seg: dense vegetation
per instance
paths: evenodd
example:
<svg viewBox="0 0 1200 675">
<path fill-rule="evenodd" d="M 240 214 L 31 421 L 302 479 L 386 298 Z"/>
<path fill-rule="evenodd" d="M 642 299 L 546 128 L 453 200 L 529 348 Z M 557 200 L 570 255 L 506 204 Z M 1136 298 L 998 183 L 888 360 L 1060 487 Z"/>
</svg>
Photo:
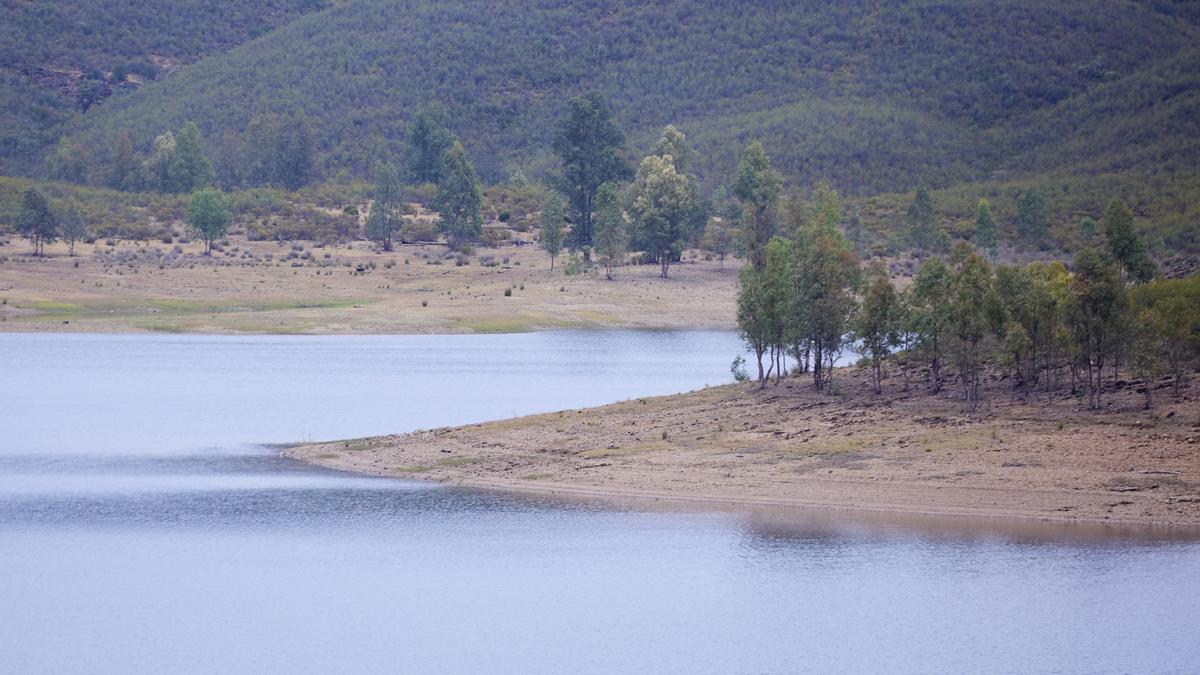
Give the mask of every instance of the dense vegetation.
<svg viewBox="0 0 1200 675">
<path fill-rule="evenodd" d="M 202 0 L 174 0 L 167 8 L 163 3 L 138 0 L 35 0 L 0 3 L 0 171 L 35 170 L 43 150 L 56 141 L 61 125 L 110 95 L 120 94 L 158 77 L 164 70 L 216 54 L 261 35 L 305 13 L 328 7 L 328 0 L 227 0 L 219 3 Z"/>
<path fill-rule="evenodd" d="M 1151 407 L 1158 379 L 1170 375 L 1176 396 L 1200 359 L 1200 273 L 1184 279 L 1155 279 L 1156 268 L 1136 231 L 1130 209 L 1117 198 L 1111 201 L 1090 240 L 1075 256 L 1070 268 L 1058 262 L 992 266 L 987 254 L 960 240 L 947 255 L 926 257 L 908 288 L 898 289 L 880 260 L 864 269 L 845 234 L 838 194 L 825 188 L 808 204 L 794 203 L 771 229 L 776 233 L 764 242 L 761 225 L 747 219 L 742 238 L 753 249 L 739 275 L 738 321 L 744 341 L 757 357 L 757 379 L 765 386 L 774 375 L 776 383 L 787 371 L 787 358 L 795 359 L 797 374 L 810 373 L 817 390 L 830 387 L 837 356 L 850 347 L 858 349 L 871 368 L 875 391 L 880 393 L 884 363 L 896 365 L 908 390 L 912 373 L 920 373 L 933 393 L 949 382 L 958 384 L 962 399 L 974 406 L 979 401 L 986 370 L 999 368 L 1025 396 L 1070 388 L 1071 393 L 1086 392 L 1089 408 L 1101 408 L 1105 387 L 1119 383 L 1121 366 L 1140 380 L 1146 407 Z M 937 223 L 930 195 L 919 190 L 907 211 L 916 237 L 926 222 Z M 1021 222 L 1045 217 L 1038 192 L 1027 192 L 1021 203 Z M 990 211 L 985 200 L 977 208 L 978 237 L 992 230 Z M 757 188 L 774 182 L 769 173 L 758 172 L 751 181 Z M 734 361 L 735 376 L 747 378 L 740 362 Z M 756 153 L 746 153 L 742 165 L 753 165 Z M 747 196 L 747 211 L 756 205 Z"/>
<path fill-rule="evenodd" d="M 254 114 L 305 112 L 318 132 L 319 165 L 326 176 L 366 176 L 380 156 L 404 154 L 407 123 L 422 106 L 441 105 L 485 181 L 503 181 L 516 166 L 535 179 L 552 167 L 546 133 L 571 94 L 595 88 L 610 99 L 635 148 L 647 146 L 667 121 L 687 132 L 703 158 L 693 170 L 709 187 L 732 171 L 738 148 L 756 138 L 773 148 L 781 172 L 809 184 L 825 178 L 850 195 L 941 186 L 1065 162 L 1092 171 L 1123 170 L 1149 162 L 1194 165 L 1186 155 L 1197 104 L 1195 89 L 1186 85 L 1198 33 L 1194 8 L 1185 3 L 1096 2 L 1086 13 L 1070 2 L 868 3 L 758 3 L 743 5 L 692 0 L 661 3 L 440 3 L 355 0 L 288 24 L 265 37 L 181 71 L 175 77 L 100 107 L 73 128 L 89 147 L 108 147 L 119 132 L 128 131 L 142 150 L 157 136 L 194 118 L 209 139 L 219 138 L 225 129 L 243 130 Z M 1061 129 L 1083 129 L 1092 142 L 1080 143 Z M 1131 139 L 1116 130 L 1138 128 L 1142 137 Z"/>
</svg>

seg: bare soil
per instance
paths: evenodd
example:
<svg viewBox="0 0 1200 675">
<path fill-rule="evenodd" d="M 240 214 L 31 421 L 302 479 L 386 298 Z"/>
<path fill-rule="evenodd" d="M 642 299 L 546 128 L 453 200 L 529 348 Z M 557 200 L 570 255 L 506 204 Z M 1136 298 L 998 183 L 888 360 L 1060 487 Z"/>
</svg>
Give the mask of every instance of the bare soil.
<svg viewBox="0 0 1200 675">
<path fill-rule="evenodd" d="M 807 379 L 794 378 L 760 389 L 755 383 L 714 387 L 697 392 L 407 434 L 293 447 L 284 454 L 337 469 L 471 486 L 589 497 L 625 497 L 742 505 L 814 507 L 907 514 L 964 516 L 1200 528 L 1200 409 L 1194 388 L 1175 401 L 1166 382 L 1157 383 L 1157 408 L 1141 410 L 1143 397 L 1132 384 L 1106 396 L 1106 411 L 1086 411 L 1083 399 L 1064 392 L 1054 396 L 1039 392 L 1025 399 L 1006 379 L 989 381 L 985 403 L 972 412 L 947 389 L 935 396 L 916 384 L 906 393 L 897 377 L 887 380 L 883 396 L 871 393 L 866 372 L 850 368 L 837 371 L 835 394 L 815 392 Z"/>
<path fill-rule="evenodd" d="M 671 279 L 659 279 L 657 265 L 621 267 L 610 282 L 598 271 L 572 276 L 562 274 L 566 256 L 560 256 L 551 274 L 548 256 L 532 244 L 476 249 L 463 266 L 441 245 L 405 245 L 392 252 L 378 252 L 366 242 L 320 248 L 308 243 L 251 242 L 237 236 L 211 257 L 203 257 L 200 243 L 77 244 L 75 257 L 68 256 L 65 243 L 48 246 L 46 258 L 31 257 L 26 242 L 15 238 L 0 247 L 0 331 L 162 332 L 347 334 L 509 332 L 561 328 L 733 328 L 737 268 L 689 254 L 683 263 L 671 267 Z"/>
</svg>

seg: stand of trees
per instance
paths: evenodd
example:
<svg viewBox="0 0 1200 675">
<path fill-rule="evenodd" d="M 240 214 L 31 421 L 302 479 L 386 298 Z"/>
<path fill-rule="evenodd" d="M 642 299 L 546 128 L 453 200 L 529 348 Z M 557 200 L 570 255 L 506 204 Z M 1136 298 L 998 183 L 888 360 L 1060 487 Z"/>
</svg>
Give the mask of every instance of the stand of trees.
<svg viewBox="0 0 1200 675">
<path fill-rule="evenodd" d="M 1103 245 L 1081 249 L 1071 265 L 1037 262 L 1022 266 L 995 266 L 972 245 L 960 241 L 947 256 L 926 258 L 908 289 L 897 290 L 881 267 L 872 268 L 864 285 L 862 266 L 838 226 L 841 217 L 835 191 L 821 190 L 806 207 L 792 205 L 791 231 L 759 245 L 762 220 L 748 217 L 743 227 L 750 263 L 740 271 L 737 305 L 741 336 L 756 357 L 761 385 L 786 375 L 788 358 L 795 360 L 795 372 L 810 374 L 816 389 L 827 389 L 837 355 L 853 344 L 870 365 L 874 390 L 881 393 L 885 365 L 893 362 L 902 370 L 906 389 L 910 367 L 921 365 L 930 391 L 939 392 L 946 383 L 957 383 L 961 398 L 973 407 L 979 401 L 986 366 L 1001 367 L 1025 396 L 1063 389 L 1086 394 L 1089 408 L 1102 408 L 1105 388 L 1120 379 L 1121 367 L 1143 380 L 1147 408 L 1152 405 L 1153 379 L 1170 374 L 1176 391 L 1200 357 L 1200 274 L 1186 279 L 1154 280 L 1154 267 L 1133 229 L 1128 208 L 1117 199 L 1110 204 L 1101 223 Z M 927 198 L 916 200 L 908 218 L 918 225 L 929 222 Z M 986 202 L 981 202 L 976 226 L 986 232 L 990 216 Z M 752 190 L 741 191 L 749 212 L 756 206 Z"/>
</svg>

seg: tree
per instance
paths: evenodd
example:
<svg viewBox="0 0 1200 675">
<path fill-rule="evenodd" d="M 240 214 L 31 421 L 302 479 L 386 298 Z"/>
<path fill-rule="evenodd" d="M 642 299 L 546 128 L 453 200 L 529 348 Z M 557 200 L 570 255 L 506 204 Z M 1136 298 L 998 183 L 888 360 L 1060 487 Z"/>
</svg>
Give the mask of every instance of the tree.
<svg viewBox="0 0 1200 675">
<path fill-rule="evenodd" d="M 660 157 L 671 156 L 676 171 L 681 174 L 686 174 L 693 152 L 687 143 L 685 135 L 673 125 L 667 125 L 663 130 L 651 153 L 653 155 Z"/>
<path fill-rule="evenodd" d="M 211 255 L 212 245 L 215 240 L 225 236 L 231 221 L 230 211 L 223 193 L 213 189 L 207 189 L 194 193 L 191 197 L 186 209 L 184 221 L 193 235 L 203 239 L 205 243 L 204 255 Z"/>
<path fill-rule="evenodd" d="M 1114 352 L 1126 303 L 1125 287 L 1118 267 L 1095 249 L 1087 248 L 1077 253 L 1074 263 L 1074 273 L 1071 283 L 1071 304 L 1069 314 L 1075 343 L 1087 375 L 1089 408 L 1100 409 L 1103 384 L 1103 369 L 1106 359 Z"/>
<path fill-rule="evenodd" d="M 930 384 L 935 393 L 941 390 L 941 369 L 950 327 L 950 301 L 952 285 L 951 270 L 941 258 L 931 258 L 922 263 L 915 278 L 911 292 L 912 303 L 910 309 L 911 329 L 916 338 L 916 348 L 928 360 Z"/>
<path fill-rule="evenodd" d="M 627 245 L 627 228 L 617 185 L 607 181 L 598 188 L 595 204 L 596 211 L 594 227 L 594 251 L 606 269 L 606 279 L 611 280 L 613 267 L 623 260 Z"/>
<path fill-rule="evenodd" d="M 238 133 L 232 128 L 225 128 L 222 133 L 216 152 L 216 160 L 214 164 L 214 174 L 217 185 L 224 190 L 231 190 L 239 187 L 243 184 L 244 176 L 243 158 L 245 153 L 242 140 Z"/>
<path fill-rule="evenodd" d="M 914 199 L 906 213 L 906 223 L 909 229 L 911 240 L 916 247 L 924 251 L 940 250 L 935 209 L 932 199 L 927 189 L 921 187 L 915 194 Z"/>
<path fill-rule="evenodd" d="M 765 374 L 762 359 L 769 346 L 771 337 L 771 308 L 765 291 L 764 272 L 748 264 L 739 271 L 739 281 L 737 299 L 737 320 L 742 341 L 755 353 L 758 370 L 758 382 L 765 383 Z"/>
<path fill-rule="evenodd" d="M 978 402 L 981 377 L 980 372 L 984 356 L 983 343 L 988 337 L 996 332 L 1002 315 L 993 289 L 991 268 L 985 259 L 967 246 L 967 250 L 955 254 L 961 260 L 953 277 L 950 301 L 950 333 L 953 337 L 954 352 L 964 399 L 974 405 Z"/>
<path fill-rule="evenodd" d="M 38 256 L 44 255 L 44 244 L 53 242 L 56 237 L 57 225 L 56 218 L 46 197 L 35 188 L 30 187 L 23 193 L 21 205 L 16 224 L 17 232 L 29 240 L 33 247 L 33 255 Z"/>
<path fill-rule="evenodd" d="M 390 164 L 378 163 L 375 169 L 375 181 L 373 193 L 374 200 L 371 206 L 365 229 L 366 237 L 379 243 L 385 251 L 391 251 L 393 247 L 393 239 L 403 226 L 404 202 L 402 179 L 398 170 Z"/>
<path fill-rule="evenodd" d="M 828 384 L 832 375 L 832 366 L 845 343 L 857 305 L 854 295 L 861 282 L 861 268 L 849 242 L 836 230 L 817 230 L 811 226 L 800 229 L 793 244 L 794 295 L 790 315 L 791 343 L 798 345 L 803 342 L 811 352 L 814 388 L 821 390 Z"/>
<path fill-rule="evenodd" d="M 1135 229 L 1133 215 L 1127 206 L 1119 199 L 1113 199 L 1109 204 L 1102 219 L 1105 241 L 1109 255 L 1121 266 L 1123 275 L 1127 279 L 1139 282 L 1149 281 L 1155 275 L 1155 267 Z"/>
<path fill-rule="evenodd" d="M 732 193 L 743 203 L 743 233 L 749 258 L 754 266 L 761 269 L 765 266 L 765 246 L 775 233 L 774 211 L 782 189 L 782 177 L 773 167 L 761 143 L 756 141 L 747 146 L 740 155 L 732 186 Z"/>
<path fill-rule="evenodd" d="M 1044 195 L 1038 187 L 1033 187 L 1023 193 L 1017 202 L 1017 235 L 1024 242 L 1036 242 L 1042 240 L 1047 233 L 1048 225 L 1048 211 Z"/>
<path fill-rule="evenodd" d="M 176 140 L 174 135 L 171 131 L 167 131 L 155 138 L 151 153 L 142 163 L 139 183 L 145 188 L 161 192 L 170 192 L 172 188 L 172 183 L 170 171 L 176 149 Z"/>
<path fill-rule="evenodd" d="M 296 190 L 308 184 L 312 179 L 314 171 L 314 156 L 313 133 L 306 116 L 301 113 L 282 117 L 276 144 L 275 155 L 275 180 L 281 185 L 291 190 Z"/>
<path fill-rule="evenodd" d="M 695 202 L 695 189 L 688 176 L 678 173 L 671 156 L 650 155 L 643 159 L 635 179 L 631 209 L 638 234 L 638 238 L 659 261 L 661 278 L 667 278 L 671 262 L 680 254 L 688 233 L 689 218 Z"/>
<path fill-rule="evenodd" d="M 60 224 L 60 233 L 64 241 L 68 242 L 69 254 L 72 258 L 75 254 L 75 246 L 78 241 L 88 237 L 88 231 L 83 218 L 79 211 L 73 207 L 69 207 L 63 212 Z"/>
<path fill-rule="evenodd" d="M 581 249 L 593 244 L 593 219 L 595 211 L 595 198 L 600 185 L 606 182 L 627 180 L 632 172 L 619 155 L 625 144 L 624 134 L 613 118 L 611 110 L 600 94 L 593 92 L 584 96 L 574 97 L 568 101 L 566 114 L 558 123 L 552 146 L 562 163 L 562 173 L 557 182 L 560 190 L 566 195 L 570 206 L 573 224 L 568 242 L 571 247 Z"/>
<path fill-rule="evenodd" d="M 47 176 L 52 180 L 58 180 L 82 184 L 87 182 L 89 168 L 92 162 L 90 154 L 84 146 L 76 142 L 72 142 L 62 139 L 53 153 L 47 159 L 46 164 Z"/>
<path fill-rule="evenodd" d="M 115 140 L 109 165 L 109 170 L 106 180 L 106 184 L 113 189 L 122 190 L 130 190 L 136 188 L 138 165 L 130 135 L 126 132 L 121 132 Z"/>
<path fill-rule="evenodd" d="M 991 211 L 990 205 L 987 199 L 980 199 L 977 208 L 975 223 L 974 243 L 983 250 L 988 251 L 990 256 L 994 258 L 997 246 L 997 227 Z"/>
<path fill-rule="evenodd" d="M 876 394 L 881 394 L 882 363 L 891 353 L 892 349 L 900 343 L 900 326 L 901 310 L 898 296 L 884 269 L 880 268 L 873 271 L 872 278 L 863 297 L 861 310 L 858 314 L 854 327 L 854 334 L 861 346 L 862 353 L 871 360 L 872 370 L 872 380 Z"/>
<path fill-rule="evenodd" d="M 705 229 L 702 241 L 702 247 L 716 256 L 723 267 L 727 256 L 732 252 L 734 244 L 733 228 L 720 217 L 713 217 L 709 221 Z"/>
<path fill-rule="evenodd" d="M 432 206 L 439 214 L 437 225 L 438 231 L 446 236 L 448 244 L 453 248 L 459 248 L 465 244 L 478 238 L 482 233 L 482 218 L 480 212 L 482 204 L 482 194 L 478 177 L 461 143 L 456 140 L 443 156 L 441 173 Z"/>
<path fill-rule="evenodd" d="M 1173 376 L 1174 395 L 1179 398 L 1186 377 L 1200 357 L 1200 273 L 1184 279 L 1160 279 L 1135 287 L 1133 292 L 1139 320 L 1135 322 L 1145 337 L 1145 341 L 1134 350 L 1135 358 L 1162 358 Z"/>
<path fill-rule="evenodd" d="M 553 273 L 555 259 L 562 249 L 564 215 L 563 204 L 557 192 L 549 190 L 545 196 L 539 217 L 540 233 L 540 247 L 549 254 L 551 265 L 549 270 Z"/>
<path fill-rule="evenodd" d="M 277 139 L 279 128 L 279 120 L 276 115 L 269 113 L 252 116 L 242 134 L 243 158 L 241 162 L 243 177 L 246 184 L 252 186 L 262 186 L 272 184 L 276 174 L 275 163 L 277 156 Z"/>
<path fill-rule="evenodd" d="M 166 192 L 190 193 L 212 184 L 213 174 L 212 165 L 204 153 L 202 135 L 197 125 L 193 122 L 187 122 L 175 137 L 175 145 L 168 162 L 167 173 L 169 177 Z"/>
<path fill-rule="evenodd" d="M 440 179 L 442 158 L 456 140 L 453 134 L 444 126 L 441 113 L 432 109 L 422 109 L 413 116 L 408 125 L 408 139 L 413 151 L 410 168 L 414 179 L 418 182 L 426 182 L 437 183 Z"/>
</svg>

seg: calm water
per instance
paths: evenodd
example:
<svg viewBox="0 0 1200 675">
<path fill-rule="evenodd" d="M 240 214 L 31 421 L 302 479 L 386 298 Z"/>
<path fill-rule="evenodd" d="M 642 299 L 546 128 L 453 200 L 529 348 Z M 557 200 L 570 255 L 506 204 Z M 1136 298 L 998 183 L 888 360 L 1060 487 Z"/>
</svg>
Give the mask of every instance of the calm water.
<svg viewBox="0 0 1200 675">
<path fill-rule="evenodd" d="M 569 503 L 330 473 L 281 459 L 263 443 L 369 435 L 678 391 L 726 381 L 737 339 L 726 333 L 614 333 L 442 337 L 0 336 L 0 666 L 3 672 L 237 671 L 242 672 L 605 672 L 982 671 L 1197 672 L 1200 661 L 1200 544 L 1151 536 L 1098 536 L 1071 528 L 1023 530 L 957 524 L 866 521 L 826 514 L 696 513 Z"/>
</svg>

